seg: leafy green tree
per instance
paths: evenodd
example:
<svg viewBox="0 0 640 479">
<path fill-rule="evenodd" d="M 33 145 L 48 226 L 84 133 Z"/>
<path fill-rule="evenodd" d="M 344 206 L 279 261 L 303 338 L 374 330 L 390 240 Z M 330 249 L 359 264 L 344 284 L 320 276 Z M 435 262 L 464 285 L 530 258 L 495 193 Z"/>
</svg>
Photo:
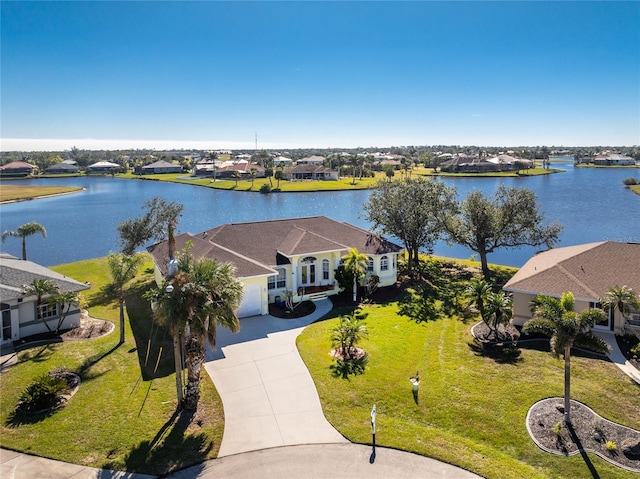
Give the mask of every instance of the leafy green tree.
<svg viewBox="0 0 640 479">
<path fill-rule="evenodd" d="M 510 187 L 500 185 L 493 198 L 488 198 L 480 190 L 471 191 L 460 206 L 458 215 L 446 216 L 446 228 L 451 241 L 466 247 L 479 254 L 483 273 L 487 280 L 490 276 L 487 258 L 488 254 L 500 248 L 516 248 L 524 245 L 535 246 L 545 245 L 551 247 L 557 243 L 562 227 L 559 223 L 543 224 L 544 216 L 539 210 L 535 193 L 529 189 Z"/>
<path fill-rule="evenodd" d="M 331 339 L 333 347 L 339 351 L 341 359 L 348 361 L 357 358 L 357 350 L 356 346 L 359 342 L 368 337 L 368 333 L 366 325 L 364 321 L 367 315 L 356 309 L 352 315 L 341 315 L 338 323 L 331 331 Z"/>
<path fill-rule="evenodd" d="M 128 255 L 111 253 L 108 257 L 108 263 L 113 287 L 116 289 L 118 297 L 120 314 L 120 339 L 119 344 L 123 344 L 125 340 L 125 320 L 124 309 L 125 305 L 124 288 L 125 284 L 134 278 L 142 261 L 142 256 L 138 255 Z"/>
<path fill-rule="evenodd" d="M 368 258 L 365 254 L 359 253 L 356 248 L 351 248 L 347 254 L 342 257 L 345 270 L 353 277 L 353 301 L 357 302 L 357 294 L 359 281 L 365 274 L 368 264 Z"/>
<path fill-rule="evenodd" d="M 604 310 L 610 312 L 617 309 L 624 318 L 631 310 L 640 309 L 640 299 L 631 288 L 624 285 L 611 287 L 608 290 L 600 300 L 600 302 Z"/>
<path fill-rule="evenodd" d="M 18 227 L 15 231 L 9 230 L 4 231 L 1 238 L 3 243 L 4 243 L 7 237 L 20 237 L 22 240 L 22 259 L 27 261 L 26 238 L 40 232 L 46 239 L 46 231 L 45 227 L 40 224 L 36 222 L 28 222 Z"/>
<path fill-rule="evenodd" d="M 178 272 L 170 283 L 172 288 L 165 288 L 166 294 L 162 291 L 156 294 L 157 307 L 155 316 L 160 323 L 168 327 L 176 338 L 183 333 L 186 356 L 187 380 L 184 402 L 185 409 L 195 410 L 199 401 L 201 372 L 205 357 L 205 340 L 215 349 L 216 345 L 216 326 L 221 325 L 235 332 L 239 330 L 240 324 L 235 312 L 239 306 L 242 299 L 243 289 L 242 284 L 235 277 L 234 267 L 228 263 L 222 263 L 214 259 L 193 259 L 188 253 L 180 258 Z M 182 371 L 176 370 L 177 378 Z"/>
<path fill-rule="evenodd" d="M 432 251 L 436 241 L 442 237 L 445 231 L 446 219 L 455 213 L 457 205 L 455 198 L 456 194 L 455 187 L 448 187 L 441 181 L 418 177 L 395 182 L 380 181 L 363 206 L 366 219 L 372 223 L 374 229 L 399 238 L 403 243 L 408 254 L 408 267 L 409 271 L 419 266 L 419 252 L 421 248 Z"/>
<path fill-rule="evenodd" d="M 544 295 L 538 295 L 532 303 L 532 310 L 534 314 L 534 318 L 526 323 L 523 328 L 523 332 L 529 332 L 540 333 L 550 337 L 551 353 L 556 357 L 564 355 L 564 422 L 568 424 L 571 422 L 570 413 L 570 364 L 571 348 L 575 345 L 598 352 L 609 353 L 609 347 L 606 341 L 595 335 L 589 330 L 595 323 L 602 320 L 606 317 L 604 311 L 600 309 L 589 309 L 579 313 L 574 311 L 575 301 L 572 292 L 565 292 L 560 299 Z"/>
<path fill-rule="evenodd" d="M 167 238 L 169 225 L 177 223 L 182 214 L 184 206 L 176 202 L 167 202 L 164 198 L 156 196 L 150 200 L 146 201 L 143 206 L 144 212 L 140 217 L 131 219 L 119 224 L 117 228 L 120 236 L 121 252 L 125 255 L 132 256 L 136 249 L 146 244 L 150 240 L 161 241 Z"/>
<path fill-rule="evenodd" d="M 42 321 L 49 332 L 53 332 L 52 331 L 42 313 L 42 305 L 46 296 L 57 295 L 59 291 L 59 287 L 53 280 L 40 278 L 42 279 L 34 279 L 31 284 L 24 285 L 22 289 L 22 294 L 26 296 L 36 296 L 36 315 L 37 319 Z"/>
</svg>

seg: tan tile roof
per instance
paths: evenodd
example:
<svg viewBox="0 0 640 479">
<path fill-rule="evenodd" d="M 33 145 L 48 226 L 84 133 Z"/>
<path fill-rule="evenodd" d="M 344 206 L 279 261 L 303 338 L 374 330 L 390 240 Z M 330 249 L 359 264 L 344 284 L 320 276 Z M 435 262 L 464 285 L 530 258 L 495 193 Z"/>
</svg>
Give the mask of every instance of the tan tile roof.
<svg viewBox="0 0 640 479">
<path fill-rule="evenodd" d="M 608 241 L 552 249 L 538 254 L 530 259 L 504 286 L 504 290 L 558 296 L 567 291 L 572 292 L 577 299 L 593 301 L 599 300 L 610 287 L 625 285 L 640 293 L 640 243 L 623 243 Z"/>
</svg>

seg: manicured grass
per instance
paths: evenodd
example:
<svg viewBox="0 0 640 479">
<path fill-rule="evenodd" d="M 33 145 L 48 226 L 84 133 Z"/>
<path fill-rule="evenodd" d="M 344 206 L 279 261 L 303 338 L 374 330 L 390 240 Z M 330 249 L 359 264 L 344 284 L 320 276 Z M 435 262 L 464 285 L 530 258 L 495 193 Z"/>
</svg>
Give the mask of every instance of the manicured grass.
<svg viewBox="0 0 640 479">
<path fill-rule="evenodd" d="M 0 203 L 5 202 L 12 201 L 31 200 L 39 197 L 71 193 L 81 191 L 82 187 L 56 186 L 32 186 L 10 185 L 0 183 Z"/>
<path fill-rule="evenodd" d="M 349 440 L 359 443 L 371 444 L 370 410 L 375 403 L 377 410 L 376 444 L 430 456 L 475 472 L 487 478 L 564 478 L 593 477 L 582 456 L 564 457 L 545 453 L 534 444 L 526 431 L 525 418 L 530 405 L 543 398 L 563 395 L 563 361 L 548 354 L 548 343 L 524 345 L 513 355 L 485 356 L 473 346 L 470 330 L 473 323 L 451 318 L 418 324 L 398 313 L 398 302 L 386 304 L 366 306 L 369 338 L 360 344 L 369 353 L 369 360 L 363 374 L 343 379 L 332 374 L 330 331 L 342 311 L 333 311 L 327 320 L 308 326 L 298 339 L 298 348 L 314 379 L 326 417 Z M 572 398 L 587 404 L 604 417 L 640 430 L 640 390 L 609 361 L 576 356 L 572 356 Z M 627 478 L 633 476 L 590 453 L 588 459 L 601 478 Z M 419 405 L 414 402 L 409 379 L 416 371 L 420 371 Z"/>
<path fill-rule="evenodd" d="M 305 192 L 328 191 L 357 190 L 371 188 L 384 176 L 380 172 L 376 177 L 356 178 L 355 183 L 352 178 L 347 177 L 331 181 L 289 181 L 281 180 L 278 188 L 278 182 L 272 177 L 271 184 L 267 178 L 256 178 L 253 182 L 249 179 L 243 179 L 236 181 L 231 179 L 227 180 L 218 179 L 214 182 L 211 178 L 195 178 L 186 173 L 174 174 L 134 175 L 130 173 L 119 177 L 138 179 L 175 182 L 208 187 L 218 189 L 239 191 L 258 192 L 264 184 L 270 185 L 273 193 L 282 192 Z"/>
<path fill-rule="evenodd" d="M 118 304 L 106 287 L 110 281 L 106 259 L 102 258 L 51 268 L 80 281 L 91 281 L 92 288 L 85 293 L 91 316 L 110 320 L 116 324 L 114 332 L 102 338 L 31 347 L 18 353 L 19 363 L 0 376 L 2 395 L 0 407 L 0 443 L 3 447 L 83 465 L 158 474 L 216 457 L 222 437 L 224 424 L 222 403 L 210 379 L 203 375 L 201 401 L 194 420 L 174 416 L 176 397 L 171 340 L 169 336 L 152 322 L 149 305 L 139 296 L 152 282 L 152 262 L 148 257 L 137 277 L 127 286 L 127 303 L 126 342 L 118 347 Z M 55 413 L 27 418 L 14 418 L 12 412 L 21 391 L 36 377 L 63 365 L 83 377 L 81 386 L 65 407 Z"/>
</svg>

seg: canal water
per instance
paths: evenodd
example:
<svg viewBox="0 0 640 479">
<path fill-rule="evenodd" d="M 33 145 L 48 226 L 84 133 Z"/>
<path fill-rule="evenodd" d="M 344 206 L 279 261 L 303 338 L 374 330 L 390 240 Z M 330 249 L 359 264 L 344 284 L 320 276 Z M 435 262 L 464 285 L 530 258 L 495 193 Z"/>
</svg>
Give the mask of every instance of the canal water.
<svg viewBox="0 0 640 479">
<path fill-rule="evenodd" d="M 25 179 L 15 184 L 58 185 L 76 185 L 85 188 L 80 193 L 9 204 L 0 206 L 0 221 L 2 231 L 15 229 L 26 222 L 35 221 L 46 227 L 47 239 L 35 235 L 27 239 L 28 259 L 47 266 L 103 256 L 118 249 L 117 224 L 140 214 L 142 203 L 155 196 L 162 196 L 168 201 L 177 201 L 185 206 L 183 216 L 178 226 L 178 233 L 186 232 L 197 233 L 224 223 L 254 221 L 305 216 L 323 215 L 368 229 L 370 225 L 362 217 L 362 204 L 368 199 L 369 191 L 265 194 L 216 190 L 202 187 L 153 181 L 130 180 L 107 177 Z M 564 226 L 559 246 L 606 240 L 640 242 L 640 197 L 622 185 L 623 178 L 640 176 L 640 168 L 630 169 L 574 168 L 571 157 L 564 162 L 552 164 L 566 172 L 543 176 L 512 178 L 445 178 L 445 182 L 456 187 L 460 199 L 475 188 L 491 195 L 502 184 L 533 189 L 548 221 L 558 220 Z M 489 262 L 520 267 L 537 249 L 523 246 L 516 249 L 501 249 L 489 255 Z M 441 242 L 436 245 L 435 254 L 468 259 L 474 253 L 459 246 L 449 246 Z M 21 246 L 19 238 L 8 237 L 1 249 L 20 258 Z"/>
</svg>

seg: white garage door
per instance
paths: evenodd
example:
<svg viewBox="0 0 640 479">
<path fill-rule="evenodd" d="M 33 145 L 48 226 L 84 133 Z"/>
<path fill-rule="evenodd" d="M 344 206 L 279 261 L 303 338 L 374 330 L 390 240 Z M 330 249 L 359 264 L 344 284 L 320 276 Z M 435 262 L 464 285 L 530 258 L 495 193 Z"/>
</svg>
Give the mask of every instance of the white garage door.
<svg viewBox="0 0 640 479">
<path fill-rule="evenodd" d="M 239 318 L 257 315 L 261 315 L 261 288 L 259 284 L 244 285 L 244 298 L 237 312 Z"/>
</svg>

